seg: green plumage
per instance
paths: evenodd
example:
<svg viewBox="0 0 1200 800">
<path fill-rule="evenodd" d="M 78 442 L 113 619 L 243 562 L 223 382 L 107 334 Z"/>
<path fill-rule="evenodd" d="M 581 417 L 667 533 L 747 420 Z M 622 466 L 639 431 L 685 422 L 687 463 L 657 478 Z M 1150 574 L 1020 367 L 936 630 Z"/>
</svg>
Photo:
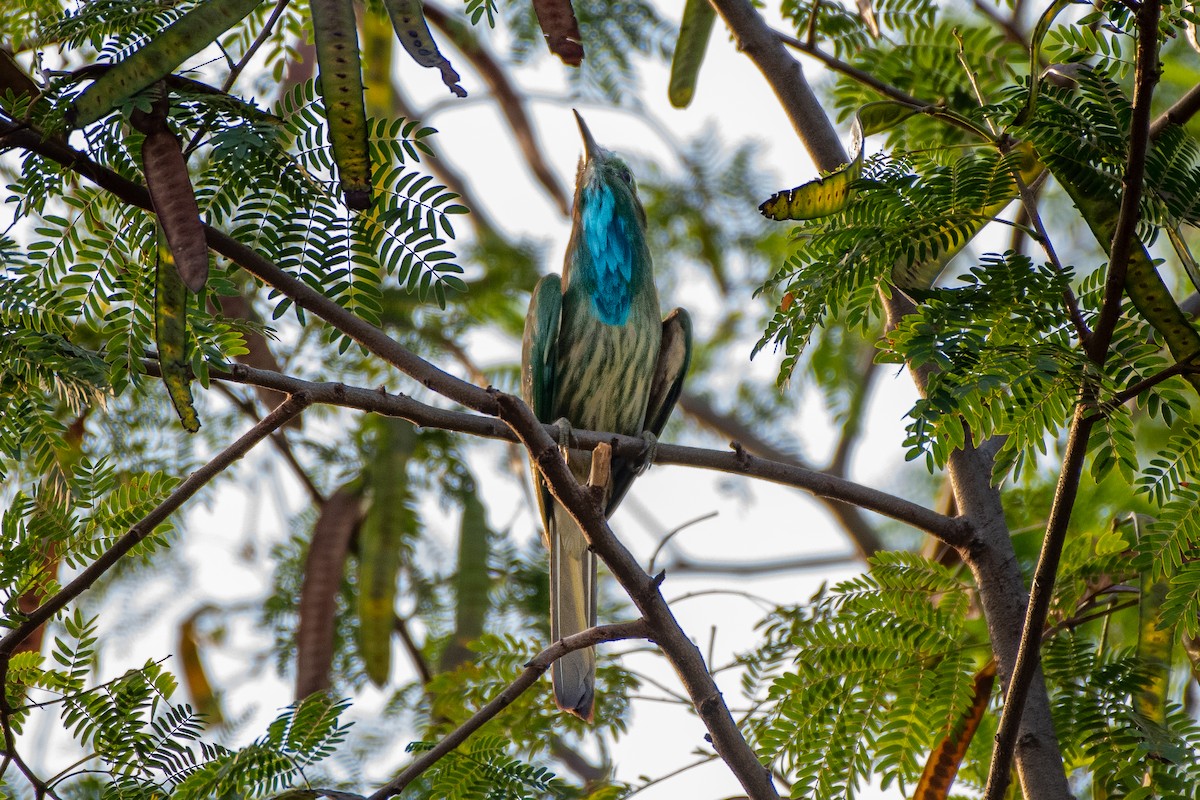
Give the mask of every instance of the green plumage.
<svg viewBox="0 0 1200 800">
<path fill-rule="evenodd" d="M 662 321 L 646 237 L 646 220 L 629 169 L 619 157 L 598 146 L 577 114 L 586 149 L 577 177 L 572 232 L 561 277 L 546 275 L 535 289 L 526 322 L 523 346 L 522 388 L 525 400 L 544 423 L 565 419 L 574 427 L 637 436 L 644 432 L 660 433 L 677 399 L 690 356 L 690 320 L 679 308 Z M 551 636 L 555 641 L 591 627 L 596 623 L 596 561 L 583 533 L 535 474 L 546 545 L 550 552 Z M 591 648 L 574 652 L 555 662 L 552 672 L 559 707 L 590 720 L 594 694 L 595 655 Z M 607 514 L 612 514 L 637 472 L 636 466 L 616 457 L 608 490 Z M 570 450 L 568 461 L 576 480 L 586 481 L 590 466 L 590 452 Z"/>
</svg>

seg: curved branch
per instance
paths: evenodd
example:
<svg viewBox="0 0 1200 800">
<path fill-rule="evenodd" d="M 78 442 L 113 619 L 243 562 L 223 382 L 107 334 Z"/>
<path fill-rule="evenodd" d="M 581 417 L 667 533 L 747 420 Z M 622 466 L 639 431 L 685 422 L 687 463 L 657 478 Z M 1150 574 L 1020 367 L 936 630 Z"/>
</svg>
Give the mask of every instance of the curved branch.
<svg viewBox="0 0 1200 800">
<path fill-rule="evenodd" d="M 633 621 L 594 627 L 560 640 L 542 651 L 528 662 L 525 669 L 512 683 L 434 747 L 418 756 L 412 764 L 370 796 L 367 800 L 386 800 L 401 793 L 409 784 L 447 754 L 466 741 L 469 736 L 513 702 L 536 682 L 550 667 L 553 662 L 570 652 L 606 642 L 649 637 L 651 627 L 642 619 Z"/>
<path fill-rule="evenodd" d="M 748 452 L 772 461 L 806 471 L 812 470 L 803 460 L 773 445 L 760 437 L 750 428 L 731 416 L 717 411 L 703 398 L 686 393 L 680 397 L 679 406 L 684 412 L 696 418 L 702 424 L 732 438 Z M 852 540 L 861 557 L 865 560 L 884 548 L 878 533 L 863 514 L 858 506 L 829 497 L 819 497 Z"/>
</svg>

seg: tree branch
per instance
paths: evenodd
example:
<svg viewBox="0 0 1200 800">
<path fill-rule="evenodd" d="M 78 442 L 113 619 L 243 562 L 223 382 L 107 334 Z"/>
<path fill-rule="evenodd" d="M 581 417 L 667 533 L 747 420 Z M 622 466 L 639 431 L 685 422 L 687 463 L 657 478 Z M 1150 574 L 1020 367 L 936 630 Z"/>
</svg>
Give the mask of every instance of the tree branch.
<svg viewBox="0 0 1200 800">
<path fill-rule="evenodd" d="M 107 550 L 86 567 L 69 583 L 49 598 L 0 640 L 0 675 L 6 674 L 9 659 L 19 643 L 93 584 L 135 546 L 147 537 L 164 521 L 209 482 L 246 454 L 256 445 L 309 406 L 313 400 L 302 392 L 293 395 L 236 441 L 190 475 L 164 500 L 123 535 Z"/>
<path fill-rule="evenodd" d="M 785 462 L 755 457 L 736 444 L 731 452 L 660 443 L 655 454 L 654 464 L 686 466 L 752 477 L 808 491 L 830 505 L 870 510 L 913 526 L 952 546 L 961 547 L 970 543 L 970 531 L 964 520 L 946 515 L 899 497 L 836 476 L 799 466 L 784 453 Z M 226 370 L 210 366 L 210 379 L 267 387 L 281 392 L 306 394 L 312 403 L 328 404 L 407 419 L 418 426 L 458 432 L 480 437 L 515 442 L 520 438 L 499 419 L 430 406 L 405 395 L 335 383 L 312 382 L 236 363 Z M 572 429 L 571 447 L 589 450 L 602 443 L 612 445 L 615 454 L 634 459 L 645 453 L 645 441 L 639 437 Z M 157 364 L 150 359 L 141 363 L 148 374 L 158 376 Z M 548 436 L 557 436 L 558 429 L 552 425 L 541 424 Z"/>
<path fill-rule="evenodd" d="M 594 627 L 556 642 L 529 661 L 524 671 L 506 688 L 430 750 L 423 753 L 396 777 L 371 795 L 367 800 L 386 800 L 401 793 L 409 784 L 447 754 L 467 740 L 469 736 L 494 717 L 532 686 L 550 667 L 554 661 L 570 652 L 605 642 L 649 637 L 651 627 L 642 619 L 633 621 Z"/>
<path fill-rule="evenodd" d="M 999 491 L 990 483 L 996 445 L 987 441 L 977 448 L 972 444 L 951 454 L 947 466 L 958 509 L 972 530 L 970 542 L 959 549 L 976 579 L 1001 678 L 1006 681 L 1016 660 L 1026 603 L 1026 592 L 1009 535 Z M 820 170 L 829 172 L 849 160 L 837 139 L 827 116 L 820 107 L 813 108 L 794 85 L 805 80 L 778 38 L 747 0 L 712 0 L 740 43 L 761 43 L 770 36 L 779 49 L 762 44 L 770 59 L 748 52 L 783 103 L 800 137 L 805 141 Z M 1061 753 L 1049 712 L 1049 701 L 1039 671 L 1035 671 L 1028 706 L 1021 727 L 1022 744 L 1017 761 L 1028 800 L 1069 797 Z M 915 309 L 899 292 L 883 299 L 890 327 Z M 929 371 L 913 370 L 916 386 L 924 392 Z"/>
<path fill-rule="evenodd" d="M 772 783 L 769 770 L 762 765 L 737 726 L 697 647 L 679 625 L 659 589 L 662 575 L 653 578 L 644 572 L 634 557 L 614 535 L 608 525 L 598 494 L 589 487 L 579 486 L 564 460 L 555 440 L 527 406 L 514 397 L 496 392 L 495 396 L 500 416 L 516 433 L 531 455 L 532 462 L 546 480 L 552 493 L 578 523 L 594 552 L 603 560 L 642 615 L 650 629 L 650 637 L 660 648 L 676 671 L 698 715 L 708 729 L 710 742 L 753 800 L 777 800 L 778 794 Z"/>
<path fill-rule="evenodd" d="M 743 447 L 744 451 L 778 463 L 806 471 L 812 469 L 805 461 L 760 437 L 751 429 L 732 416 L 717 411 L 704 398 L 685 392 L 679 399 L 679 407 L 704 425 L 729 437 Z M 830 513 L 835 517 L 851 539 L 864 561 L 884 547 L 878 533 L 863 514 L 859 506 L 831 497 L 819 496 Z"/>
<path fill-rule="evenodd" d="M 1123 188 L 1120 210 L 1111 245 L 1103 302 L 1091 339 L 1085 343 L 1085 350 L 1095 363 L 1103 365 L 1120 314 L 1127 270 L 1139 219 L 1148 145 L 1152 95 L 1159 78 L 1158 43 L 1158 23 L 1161 9 L 1159 0 L 1142 0 L 1137 11 L 1138 36 L 1134 90 L 1130 126 L 1130 145 L 1122 184 Z"/>
<path fill-rule="evenodd" d="M 1154 120 L 1150 127 L 1149 132 L 1151 140 L 1157 139 L 1169 125 L 1181 125 L 1185 124 L 1200 111 L 1200 83 L 1186 93 Z"/>
<path fill-rule="evenodd" d="M 1041 640 L 1069 522 L 1079 486 L 1091 430 L 1098 418 L 1090 413 L 1094 404 L 1094 392 L 1086 386 L 1077 403 L 1027 608 L 1017 658 L 1008 686 L 984 796 L 985 800 L 1001 800 L 1007 791 L 1013 755 L 1016 749 L 1027 695 L 1039 666 Z M 1092 336 L 1083 344 L 1090 359 L 1099 366 L 1104 364 L 1121 309 L 1127 268 L 1139 219 L 1150 124 L 1150 102 L 1159 76 L 1158 47 L 1160 0 L 1143 0 L 1137 7 L 1138 38 L 1129 153 L 1126 164 L 1121 207 L 1111 247 L 1103 304 Z"/>
</svg>

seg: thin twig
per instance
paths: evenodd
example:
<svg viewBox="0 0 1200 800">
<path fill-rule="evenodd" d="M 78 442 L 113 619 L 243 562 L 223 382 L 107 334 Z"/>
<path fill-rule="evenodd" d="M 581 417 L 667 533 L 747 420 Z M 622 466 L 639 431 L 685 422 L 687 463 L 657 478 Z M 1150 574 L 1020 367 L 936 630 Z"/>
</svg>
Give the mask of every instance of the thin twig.
<svg viewBox="0 0 1200 800">
<path fill-rule="evenodd" d="M 1041 217 L 1038 207 L 1036 189 L 1025 182 L 1018 170 L 1014 170 L 1013 175 L 1022 205 L 1022 210 L 1034 228 L 1038 242 L 1042 247 L 1051 265 L 1060 276 L 1067 276 L 1067 270 L 1059 258 L 1055 248 Z M 1090 340 L 1091 332 L 1083 316 L 1077 299 L 1072 289 L 1068 285 L 1063 292 L 1063 301 L 1081 343 Z"/>
<path fill-rule="evenodd" d="M 405 618 L 396 614 L 394 622 L 394 628 L 399 637 L 404 648 L 414 666 L 423 685 L 427 686 L 433 679 L 434 673 L 412 636 Z"/>
<path fill-rule="evenodd" d="M 294 475 L 304 487 L 315 506 L 320 507 L 325 501 L 325 497 L 311 477 L 304 469 L 296 457 L 285 434 L 280 430 L 271 434 L 270 439 L 272 444 L 292 470 Z M 259 423 L 261 419 L 254 404 L 238 396 L 223 383 L 219 382 L 213 385 L 249 419 Z"/>
<path fill-rule="evenodd" d="M 685 522 L 670 531 L 663 536 L 652 553 L 647 568 L 647 572 L 654 574 L 656 559 L 672 538 L 688 528 L 718 516 L 718 511 L 711 511 Z"/>
<path fill-rule="evenodd" d="M 595 627 L 556 642 L 531 659 L 522 673 L 506 688 L 432 748 L 419 756 L 395 778 L 378 789 L 368 800 L 386 800 L 401 793 L 407 786 L 435 763 L 464 742 L 477 730 L 513 702 L 536 682 L 555 660 L 572 651 L 606 642 L 648 637 L 650 629 L 644 619 L 634 621 Z"/>
<path fill-rule="evenodd" d="M 232 87 L 234 83 L 256 53 L 269 37 L 276 23 L 288 5 L 291 0 L 278 0 L 259 33 L 237 64 L 232 67 L 229 74 L 221 87 L 222 92 L 228 92 Z"/>
</svg>

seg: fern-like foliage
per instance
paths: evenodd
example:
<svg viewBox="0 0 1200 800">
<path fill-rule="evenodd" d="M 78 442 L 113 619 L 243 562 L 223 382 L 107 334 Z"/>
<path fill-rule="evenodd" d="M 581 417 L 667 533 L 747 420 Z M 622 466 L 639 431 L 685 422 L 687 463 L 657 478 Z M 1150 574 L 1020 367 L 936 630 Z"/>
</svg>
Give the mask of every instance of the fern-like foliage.
<svg viewBox="0 0 1200 800">
<path fill-rule="evenodd" d="M 1071 348 L 1070 332 L 1061 314 L 1061 299 L 1069 278 L 1047 265 L 1036 266 L 1026 257 L 1012 253 L 986 257 L 963 278 L 964 288 L 932 291 L 917 313 L 905 318 L 888 337 L 889 359 L 900 353 L 915 365 L 937 367 L 929 381 L 927 393 L 910 412 L 913 422 L 909 428 L 909 458 L 924 454 L 933 466 L 943 466 L 951 452 L 967 443 L 968 431 L 980 438 L 995 435 L 1007 436 L 996 463 L 997 476 L 1012 468 L 1019 474 L 1023 463 L 1045 449 L 1046 436 L 1060 428 L 1069 416 L 1085 372 L 1083 358 Z"/>
<path fill-rule="evenodd" d="M 845 58 L 869 49 L 876 36 L 862 15 L 842 5 L 805 3 L 800 0 L 785 0 L 782 5 L 782 12 L 785 18 L 792 22 L 797 33 L 803 36 L 811 32 L 817 35 L 821 43 L 828 43 L 838 57 Z M 872 14 L 880 32 L 906 39 L 917 30 L 924 37 L 937 14 L 937 6 L 927 0 L 887 0 L 872 4 Z"/>
<path fill-rule="evenodd" d="M 879 778 L 885 785 L 914 781 L 922 769 L 918 757 L 947 735 L 971 702 L 975 655 L 962 647 L 970 600 L 969 588 L 944 567 L 911 554 L 889 553 L 873 557 L 870 574 L 848 581 L 817 597 L 806 615 L 773 631 L 790 651 L 792 665 L 771 681 L 768 722 L 756 731 L 758 751 L 794 783 L 793 796 L 850 797 L 861 781 Z"/>
<path fill-rule="evenodd" d="M 463 800 L 480 797 L 490 800 L 521 800 L 532 796 L 550 798 L 575 796 L 574 790 L 559 780 L 547 768 L 523 763 L 508 756 L 508 741 L 501 737 L 480 735 L 472 738 L 463 746 L 439 760 L 429 772 L 422 776 L 422 785 L 414 796 L 450 800 Z M 432 743 L 416 742 L 409 745 L 408 751 L 418 753 L 432 748 Z"/>
<path fill-rule="evenodd" d="M 1052 688 L 1052 707 L 1056 732 L 1069 769 L 1079 769 L 1081 775 L 1097 792 L 1110 796 L 1137 797 L 1192 798 L 1200 771 L 1197 755 L 1200 744 L 1200 726 L 1177 705 L 1170 708 L 1164 723 L 1157 723 L 1135 712 L 1130 700 L 1149 680 L 1147 666 L 1127 651 L 1100 655 L 1092 638 L 1067 632 L 1048 641 L 1043 650 L 1043 669 Z"/>
</svg>

